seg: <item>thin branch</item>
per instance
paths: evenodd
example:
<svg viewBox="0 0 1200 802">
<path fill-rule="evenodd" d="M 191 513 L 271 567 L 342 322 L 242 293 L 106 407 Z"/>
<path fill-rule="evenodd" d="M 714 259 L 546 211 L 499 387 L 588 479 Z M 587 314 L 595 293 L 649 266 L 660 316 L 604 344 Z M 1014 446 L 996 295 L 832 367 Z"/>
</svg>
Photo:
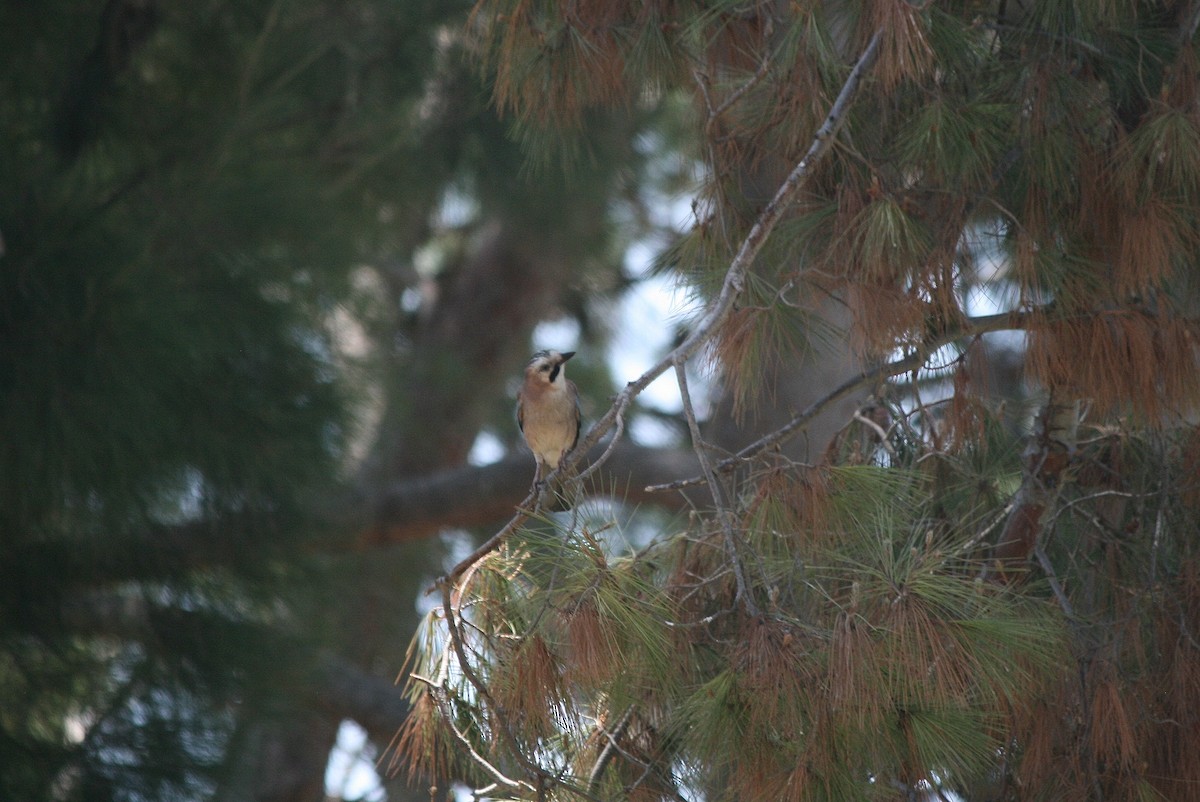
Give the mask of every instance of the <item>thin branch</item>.
<svg viewBox="0 0 1200 802">
<path fill-rule="evenodd" d="M 771 62 L 771 56 L 766 56 L 762 61 L 755 74 L 745 81 L 730 93 L 718 106 L 714 107 L 710 90 L 711 86 L 711 81 L 708 75 L 698 70 L 693 70 L 693 77 L 703 98 L 707 112 L 707 119 L 705 125 L 705 135 L 711 139 L 713 127 L 721 116 L 740 100 L 747 92 L 759 83 L 767 76 Z"/>
<path fill-rule="evenodd" d="M 801 432 L 809 423 L 829 406 L 866 385 L 883 382 L 891 377 L 919 369 L 934 351 L 957 340 L 996 331 L 1027 328 L 1030 322 L 1045 310 L 1039 309 L 1026 312 L 1011 312 L 966 319 L 963 326 L 926 340 L 905 356 L 874 368 L 869 368 L 850 378 L 813 403 L 785 425 L 751 443 L 732 456 L 714 465 L 717 472 L 727 472 L 766 450 L 780 446 Z M 649 486 L 646 492 L 657 492 L 680 489 L 704 482 L 703 477 L 692 477 L 665 484 Z"/>
<path fill-rule="evenodd" d="M 1057 44 L 1066 44 L 1073 45 L 1094 56 L 1104 56 L 1103 51 L 1095 45 L 1076 37 L 1062 35 L 1041 29 L 1024 27 L 1010 24 L 981 22 L 979 27 L 995 32 L 1011 32 L 1021 34 L 1034 34 Z"/>
<path fill-rule="evenodd" d="M 679 363 L 674 366 L 686 420 L 692 437 L 693 449 L 700 463 L 702 473 L 706 480 L 723 530 L 726 553 L 734 571 L 737 589 L 737 600 L 743 604 L 750 615 L 757 616 L 760 612 L 753 598 L 738 551 L 738 544 L 733 522 L 733 516 L 726 503 L 715 473 L 710 466 L 707 454 L 707 446 L 702 439 L 689 391 L 684 363 Z"/>
<path fill-rule="evenodd" d="M 452 568 L 447 575 L 439 579 L 427 592 L 431 592 L 439 586 L 448 586 L 479 560 L 499 547 L 502 542 L 513 532 L 520 528 L 532 515 L 531 510 L 535 509 L 538 501 L 538 496 L 537 492 L 531 492 L 518 507 L 518 512 L 505 526 Z"/>
<path fill-rule="evenodd" d="M 770 57 L 765 57 L 754 75 L 744 82 L 727 96 L 718 107 L 710 111 L 710 118 L 706 130 L 712 125 L 714 121 L 727 111 L 751 89 L 763 80 L 768 73 L 771 62 Z"/>
<path fill-rule="evenodd" d="M 576 477 L 576 481 L 579 485 L 607 462 L 616 446 L 620 441 L 624 431 L 624 417 L 620 416 L 615 420 L 616 431 L 602 454 L 589 467 Z"/>
<path fill-rule="evenodd" d="M 708 122 L 706 125 L 706 130 L 716 116 L 716 112 L 714 107 L 710 90 L 711 82 L 709 76 L 705 73 L 697 69 L 692 69 L 692 76 L 702 96 L 707 113 Z"/>
<path fill-rule="evenodd" d="M 588 776 L 588 788 L 589 792 L 595 793 L 604 772 L 618 750 L 618 740 L 623 736 L 625 731 L 632 720 L 635 710 L 635 706 L 631 705 L 618 721 L 612 732 L 605 729 L 601 723 L 597 725 L 607 741 L 597 758 Z"/>
<path fill-rule="evenodd" d="M 1185 14 L 1181 15 L 1179 28 L 1177 32 L 1177 41 L 1180 47 L 1186 45 L 1195 35 L 1197 30 L 1200 25 L 1200 2 L 1193 1 L 1188 4 Z"/>
<path fill-rule="evenodd" d="M 1152 543 L 1150 567 L 1149 573 L 1150 577 L 1149 587 L 1154 588 L 1157 582 L 1157 573 L 1160 551 L 1164 535 L 1166 515 L 1166 506 L 1168 501 L 1164 483 L 1159 506 L 1156 512 Z"/>
<path fill-rule="evenodd" d="M 1007 520 L 1015 505 L 1015 502 L 1011 501 L 995 516 L 991 522 L 956 549 L 957 554 L 966 554 L 973 550 L 978 546 L 994 531 L 1003 523 Z"/>
<path fill-rule="evenodd" d="M 478 695 L 480 702 L 487 704 L 500 713 L 485 684 L 472 667 L 465 650 L 462 632 L 458 624 L 458 617 L 452 604 L 450 584 L 442 584 L 442 605 L 448 634 L 452 649 L 457 658 L 459 669 Z M 515 758 L 534 776 L 538 776 L 542 773 L 540 768 L 528 760 L 516 739 L 503 723 L 498 720 L 496 729 L 502 734 Z M 533 786 L 521 781 L 521 786 L 533 790 Z"/>
<path fill-rule="evenodd" d="M 496 784 L 515 789 L 535 790 L 533 786 L 526 782 L 512 779 L 505 775 L 476 750 L 468 737 L 454 725 L 455 720 L 448 709 L 445 689 L 445 688 L 429 689 L 442 717 L 453 736 L 468 753 L 472 760 L 476 764 L 496 780 Z"/>
<path fill-rule="evenodd" d="M 1123 535 L 1115 529 L 1113 525 L 1103 520 L 1087 509 L 1075 509 L 1082 505 L 1100 498 L 1111 497 L 1133 500 L 1150 497 L 1148 493 L 1137 493 L 1125 491 L 1105 490 L 1064 501 L 1058 500 L 1053 513 L 1049 518 L 1048 526 L 1053 526 L 1061 515 L 1068 513 L 1080 515 L 1098 530 L 1110 538 L 1119 541 Z"/>
<path fill-rule="evenodd" d="M 1064 613 L 1070 619 L 1077 618 L 1074 609 L 1067 597 L 1053 567 L 1040 542 L 1034 545 L 1033 552 L 1047 577 L 1048 582 Z"/>
<path fill-rule="evenodd" d="M 577 786 L 546 770 L 527 756 L 505 722 L 500 719 L 501 711 L 484 682 L 472 667 L 465 650 L 462 632 L 459 626 L 459 618 L 454 609 L 450 583 L 444 581 L 441 585 L 442 595 L 442 610 L 445 618 L 449 640 L 460 670 L 478 696 L 479 701 L 491 708 L 496 717 L 495 728 L 501 735 L 513 757 L 529 775 L 539 779 L 538 787 L 520 780 L 520 787 L 540 792 L 544 781 L 552 782 L 586 799 L 601 802 L 596 797 L 586 790 Z M 494 771 L 492 775 L 499 779 L 504 776 Z M 482 766 L 489 767 L 484 761 Z M 447 719 L 448 724 L 453 719 Z"/>
<path fill-rule="evenodd" d="M 642 774 L 624 787 L 624 794 L 628 796 L 634 789 L 638 788 L 645 779 L 653 773 L 674 785 L 674 780 L 668 776 L 653 762 L 639 758 L 620 745 L 619 740 L 631 721 L 636 707 L 631 705 L 618 723 L 612 734 L 600 726 L 600 731 L 608 741 L 589 777 L 589 791 L 594 791 L 599 782 L 602 773 L 613 757 L 619 754 L 631 764 L 642 767 Z M 674 789 L 668 791 L 659 788 L 658 793 L 667 794 L 677 802 L 688 802 Z"/>
<path fill-rule="evenodd" d="M 873 430 L 880 441 L 881 446 L 893 459 L 896 455 L 895 450 L 888 441 L 888 432 L 876 422 L 865 416 L 859 410 L 854 413 L 853 419 Z"/>
</svg>

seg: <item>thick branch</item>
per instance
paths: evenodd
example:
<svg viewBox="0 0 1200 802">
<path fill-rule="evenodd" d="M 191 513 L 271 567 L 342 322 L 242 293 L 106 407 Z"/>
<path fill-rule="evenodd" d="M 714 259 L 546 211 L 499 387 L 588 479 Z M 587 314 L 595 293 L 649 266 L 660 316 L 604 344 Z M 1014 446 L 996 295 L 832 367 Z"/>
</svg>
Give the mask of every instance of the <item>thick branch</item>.
<svg viewBox="0 0 1200 802">
<path fill-rule="evenodd" d="M 519 452 L 488 466 L 462 466 L 391 483 L 381 491 L 373 526 L 362 540 L 364 546 L 407 541 L 427 537 L 447 527 L 485 526 L 512 516 L 514 505 L 528 493 L 533 461 L 528 452 Z M 635 503 L 646 501 L 661 504 L 664 498 L 650 498 L 644 491 L 645 485 L 690 475 L 697 470 L 697 462 L 690 450 L 651 448 L 627 442 L 616 443 L 603 471 L 584 487 L 585 493 L 601 492 Z M 600 444 L 586 457 L 595 461 L 605 449 Z"/>
</svg>

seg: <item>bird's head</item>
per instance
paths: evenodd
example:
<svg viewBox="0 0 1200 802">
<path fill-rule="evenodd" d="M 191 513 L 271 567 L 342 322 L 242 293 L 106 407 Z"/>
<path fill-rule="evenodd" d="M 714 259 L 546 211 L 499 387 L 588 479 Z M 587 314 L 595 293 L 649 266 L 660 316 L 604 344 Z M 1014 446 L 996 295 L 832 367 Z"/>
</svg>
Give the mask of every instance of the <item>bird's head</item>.
<svg viewBox="0 0 1200 802">
<path fill-rule="evenodd" d="M 525 370 L 527 380 L 542 382 L 550 384 L 560 384 L 565 378 L 564 363 L 574 356 L 575 352 L 561 352 L 554 350 L 542 350 L 532 356 Z"/>
</svg>

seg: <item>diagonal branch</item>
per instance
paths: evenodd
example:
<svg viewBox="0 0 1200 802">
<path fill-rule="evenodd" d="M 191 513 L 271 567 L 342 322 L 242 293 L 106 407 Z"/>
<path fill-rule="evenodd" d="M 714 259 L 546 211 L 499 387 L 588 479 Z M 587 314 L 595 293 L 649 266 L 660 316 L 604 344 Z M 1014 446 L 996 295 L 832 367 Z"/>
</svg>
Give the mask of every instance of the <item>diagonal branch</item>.
<svg viewBox="0 0 1200 802">
<path fill-rule="evenodd" d="M 792 199 L 811 174 L 815 166 L 828 151 L 836 134 L 840 128 L 865 72 L 876 59 L 882 31 L 875 34 L 848 77 L 826 120 L 818 130 L 808 151 L 783 182 L 773 198 L 763 210 L 742 243 L 727 272 L 720 293 L 697 326 L 683 342 L 621 391 L 607 413 L 593 426 L 578 448 L 568 459 L 572 465 L 578 461 L 578 455 L 595 445 L 624 415 L 634 398 L 669 368 L 687 361 L 712 339 L 732 311 L 736 301 L 743 291 L 748 271 Z"/>
<path fill-rule="evenodd" d="M 685 340 L 636 379 L 628 383 L 616 397 L 606 414 L 597 421 L 559 469 L 546 480 L 550 484 L 559 472 L 570 473 L 585 454 L 616 426 L 623 425 L 625 416 L 634 399 L 670 367 L 684 364 L 715 336 L 731 313 L 737 300 L 744 291 L 747 275 L 754 261 L 796 194 L 812 175 L 815 167 L 827 153 L 844 122 L 864 76 L 876 60 L 883 31 L 876 31 L 850 72 L 822 125 L 818 129 L 808 150 L 782 183 L 773 198 L 762 211 L 741 244 L 726 273 L 720 292 L 700 321 Z M 524 513 L 519 513 L 497 535 L 492 537 L 468 559 L 473 562 L 498 547 L 505 536 L 519 526 Z M 466 559 L 439 580 L 439 584 L 453 582 L 471 564 Z"/>
<path fill-rule="evenodd" d="M 491 773 L 493 777 L 509 786 L 537 792 L 539 799 L 543 799 L 543 791 L 546 787 L 559 786 L 578 796 L 593 802 L 601 802 L 587 790 L 565 779 L 560 773 L 549 772 L 525 752 L 503 716 L 503 711 L 497 703 L 484 680 L 473 668 L 466 652 L 465 639 L 462 629 L 465 622 L 462 616 L 456 611 L 451 586 L 447 581 L 440 585 L 442 594 L 442 607 L 448 639 L 459 669 L 468 682 L 481 703 L 486 704 L 495 715 L 493 722 L 510 755 L 529 776 L 537 779 L 537 785 L 521 780 L 514 781 L 501 773 L 487 761 L 472 750 L 472 757 Z M 446 718 L 447 722 L 452 724 L 453 718 Z M 444 682 L 442 690 L 446 691 Z"/>
</svg>

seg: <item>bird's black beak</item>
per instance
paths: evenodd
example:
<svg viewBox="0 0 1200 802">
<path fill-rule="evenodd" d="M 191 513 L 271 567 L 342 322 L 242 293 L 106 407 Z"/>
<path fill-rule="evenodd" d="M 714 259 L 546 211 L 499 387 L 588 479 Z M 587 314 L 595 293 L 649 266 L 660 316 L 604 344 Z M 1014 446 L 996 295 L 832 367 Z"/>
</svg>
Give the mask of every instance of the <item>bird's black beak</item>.
<svg viewBox="0 0 1200 802">
<path fill-rule="evenodd" d="M 574 356 L 576 352 L 566 352 L 561 354 L 561 362 L 564 363 Z"/>
</svg>

